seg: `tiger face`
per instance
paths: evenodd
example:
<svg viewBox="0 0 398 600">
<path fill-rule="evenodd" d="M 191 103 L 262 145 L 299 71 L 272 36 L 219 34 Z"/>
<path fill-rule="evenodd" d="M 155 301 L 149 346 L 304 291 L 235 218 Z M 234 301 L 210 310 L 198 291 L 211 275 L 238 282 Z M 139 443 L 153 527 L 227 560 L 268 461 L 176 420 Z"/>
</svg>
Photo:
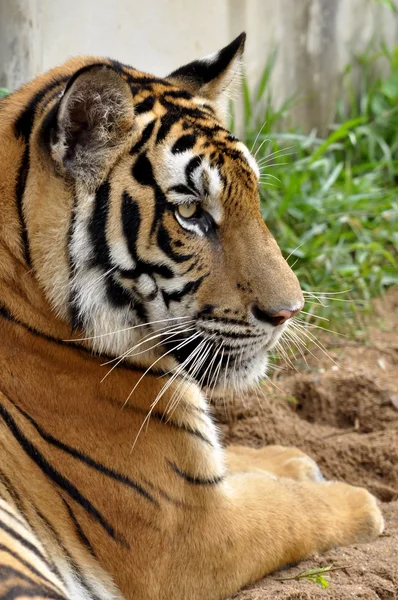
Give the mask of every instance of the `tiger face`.
<svg viewBox="0 0 398 600">
<path fill-rule="evenodd" d="M 286 321 L 304 306 L 300 286 L 261 217 L 258 190 L 259 169 L 248 149 L 225 128 L 220 115 L 219 101 L 238 69 L 244 45 L 244 34 L 220 52 L 180 68 L 165 79 L 158 79 L 111 60 L 93 61 L 78 70 L 44 102 L 33 136 L 35 175 L 28 180 L 26 210 L 32 263 L 43 288 L 60 317 L 70 321 L 74 329 L 82 329 L 94 349 L 145 366 L 168 365 L 205 388 L 247 388 L 265 374 L 267 353 L 282 335 Z"/>
</svg>

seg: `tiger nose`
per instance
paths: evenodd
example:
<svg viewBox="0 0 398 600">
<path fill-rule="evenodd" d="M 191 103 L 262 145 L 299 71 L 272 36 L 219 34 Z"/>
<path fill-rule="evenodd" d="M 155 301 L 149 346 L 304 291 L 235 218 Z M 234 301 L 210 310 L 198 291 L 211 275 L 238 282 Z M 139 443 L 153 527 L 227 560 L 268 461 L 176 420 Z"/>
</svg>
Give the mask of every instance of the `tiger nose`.
<svg viewBox="0 0 398 600">
<path fill-rule="evenodd" d="M 258 305 L 254 304 L 252 307 L 252 312 L 254 317 L 259 321 L 268 323 L 274 326 L 277 326 L 282 324 L 299 313 L 302 309 L 304 305 L 302 302 L 299 307 L 291 309 L 285 308 L 281 309 L 277 311 L 267 310 L 262 309 Z"/>
</svg>

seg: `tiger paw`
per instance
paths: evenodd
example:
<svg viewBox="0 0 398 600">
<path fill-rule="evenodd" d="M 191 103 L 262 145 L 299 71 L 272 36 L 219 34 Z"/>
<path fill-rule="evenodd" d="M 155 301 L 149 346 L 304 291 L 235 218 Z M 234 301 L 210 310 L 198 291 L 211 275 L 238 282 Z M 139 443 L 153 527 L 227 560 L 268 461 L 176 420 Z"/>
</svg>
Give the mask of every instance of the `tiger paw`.
<svg viewBox="0 0 398 600">
<path fill-rule="evenodd" d="M 356 543 L 363 543 L 371 541 L 382 533 L 384 529 L 384 520 L 375 497 L 363 488 L 351 486 L 345 483 L 332 481 L 320 484 L 325 499 L 331 507 L 331 515 L 333 516 L 331 536 L 334 540 L 334 545 L 348 545 Z"/>
<path fill-rule="evenodd" d="M 263 447 L 259 449 L 254 449 L 241 446 L 230 446 L 227 450 L 227 462 L 231 471 L 246 471 L 263 470 L 279 477 L 283 477 L 299 481 L 307 481 L 322 482 L 324 479 L 316 462 L 306 454 L 294 447 L 287 447 L 276 445 Z"/>
</svg>

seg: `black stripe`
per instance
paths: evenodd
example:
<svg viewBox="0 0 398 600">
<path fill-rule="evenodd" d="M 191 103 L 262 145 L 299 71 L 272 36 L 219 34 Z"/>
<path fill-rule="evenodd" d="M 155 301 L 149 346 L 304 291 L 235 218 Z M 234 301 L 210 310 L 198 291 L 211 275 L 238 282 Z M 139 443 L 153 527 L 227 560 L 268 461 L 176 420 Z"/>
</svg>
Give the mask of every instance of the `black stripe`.
<svg viewBox="0 0 398 600">
<path fill-rule="evenodd" d="M 93 557 L 97 558 L 96 554 L 92 546 L 90 541 L 84 532 L 80 524 L 68 502 L 62 497 L 62 500 L 72 521 L 76 531 L 76 533 L 81 542 L 88 550 Z"/>
<path fill-rule="evenodd" d="M 172 240 L 167 229 L 166 228 L 163 223 L 160 223 L 157 234 L 157 240 L 159 248 L 170 258 L 177 263 L 182 263 L 187 261 L 193 258 L 194 254 L 182 254 L 175 252 L 172 246 Z"/>
<path fill-rule="evenodd" d="M 56 584 L 47 579 L 43 574 L 30 563 L 22 558 L 22 557 L 12 550 L 0 543 L 0 552 L 4 552 L 7 553 L 20 563 L 22 565 L 29 570 L 32 574 L 45 581 L 48 581 L 49 585 L 57 587 Z"/>
<path fill-rule="evenodd" d="M 47 529 L 51 534 L 66 558 L 68 564 L 81 585 L 88 591 L 89 595 L 92 600 L 99 600 L 91 586 L 86 580 L 79 567 L 70 553 L 66 548 L 58 532 L 48 518 L 36 507 L 34 507 L 38 516 L 42 521 Z M 65 586 L 67 585 L 62 574 L 56 569 L 60 580 L 64 582 Z M 61 499 L 64 500 L 60 494 Z"/>
<path fill-rule="evenodd" d="M 92 267 L 102 267 L 105 278 L 105 286 L 108 300 L 113 306 L 118 308 L 130 306 L 133 310 L 133 305 L 130 292 L 123 287 L 119 282 L 115 280 L 113 273 L 107 273 L 113 266 L 111 259 L 111 255 L 106 235 L 106 231 L 110 199 L 110 185 L 109 181 L 104 181 L 96 192 L 94 208 L 92 217 L 88 226 L 88 230 L 93 253 L 91 264 Z M 78 316 L 80 312 L 75 300 L 72 301 Z M 77 318 L 81 321 L 81 316 Z"/>
<path fill-rule="evenodd" d="M 111 267 L 110 254 L 106 236 L 106 228 L 108 215 L 110 192 L 110 186 L 109 181 L 104 181 L 97 190 L 95 196 L 95 200 L 93 212 L 88 228 L 93 254 L 92 264 L 95 266 L 101 266 L 108 270 Z"/>
<path fill-rule="evenodd" d="M 210 321 L 215 324 L 220 323 L 226 324 L 232 326 L 245 326 L 247 330 L 251 326 L 247 321 L 222 317 L 218 317 L 213 314 L 209 310 L 208 306 L 196 313 L 196 317 L 204 321 Z M 253 337 L 258 337 L 257 335 Z"/>
<path fill-rule="evenodd" d="M 83 317 L 80 313 L 80 308 L 76 296 L 77 295 L 73 285 L 73 280 L 76 273 L 76 266 L 71 251 L 73 236 L 77 215 L 77 198 L 74 190 L 73 197 L 73 205 L 71 213 L 67 241 L 67 246 L 69 269 L 69 284 L 71 289 L 69 299 L 69 312 L 72 328 L 72 333 L 84 329 L 84 322 Z"/>
<path fill-rule="evenodd" d="M 0 472 L 0 479 L 5 486 L 15 505 L 19 511 L 21 515 L 23 515 L 31 531 L 36 535 L 35 529 L 30 521 L 27 513 L 23 504 L 22 498 L 13 485 L 9 478 L 2 472 Z M 62 580 L 62 576 L 55 564 L 49 556 L 48 563 L 46 563 L 55 576 Z M 37 513 L 37 508 L 35 512 Z"/>
<path fill-rule="evenodd" d="M 49 598 L 56 600 L 65 600 L 65 595 L 57 593 L 52 586 L 51 582 L 47 580 L 48 584 L 42 584 L 38 583 L 19 570 L 9 566 L 4 565 L 0 565 L 0 581 L 6 583 L 9 579 L 14 578 L 19 579 L 29 584 L 31 587 L 12 584 L 12 587 L 0 596 L 6 600 L 20 596 L 24 597 Z M 46 578 L 41 577 L 42 580 Z"/>
<path fill-rule="evenodd" d="M 29 143 L 27 143 L 24 150 L 20 166 L 18 172 L 15 191 L 16 197 L 16 203 L 20 227 L 22 243 L 22 248 L 25 261 L 29 267 L 31 264 L 31 260 L 28 235 L 23 209 L 23 198 L 29 169 L 30 159 L 30 152 Z"/>
<path fill-rule="evenodd" d="M 193 148 L 195 145 L 197 138 L 194 133 L 184 135 L 177 140 L 173 145 L 171 150 L 173 154 L 180 153 L 184 152 Z"/>
<path fill-rule="evenodd" d="M 66 82 L 71 78 L 67 75 L 56 79 L 52 80 L 35 94 L 29 102 L 16 121 L 14 128 L 16 137 L 22 137 L 27 144 L 28 141 L 32 131 L 37 107 L 47 94 L 52 91 L 58 86 Z"/>
<path fill-rule="evenodd" d="M 0 470 L 0 481 L 4 486 L 9 495 L 17 508 L 22 515 L 25 511 L 22 500 L 19 494 L 16 490 L 13 484 L 9 478 Z"/>
<path fill-rule="evenodd" d="M 123 192 L 121 208 L 122 213 L 121 217 L 122 221 L 123 232 L 126 242 L 128 250 L 136 266 L 130 270 L 119 269 L 120 274 L 125 278 L 134 279 L 138 278 L 142 274 L 147 274 L 152 275 L 155 273 L 166 279 L 174 278 L 174 274 L 170 268 L 165 265 L 159 265 L 147 262 L 139 258 L 137 249 L 138 239 L 141 223 L 141 217 L 138 202 L 133 199 L 127 192 Z"/>
<path fill-rule="evenodd" d="M 157 185 L 153 172 L 152 165 L 146 154 L 143 154 L 138 157 L 133 166 L 132 173 L 135 178 L 140 185 L 147 186 L 155 188 Z"/>
<path fill-rule="evenodd" d="M 50 144 L 55 144 L 57 140 L 57 119 L 60 102 L 55 102 L 44 118 L 40 127 L 40 131 L 39 138 L 41 144 L 44 150 L 48 152 L 50 149 Z M 59 92 L 56 92 L 55 97 L 59 96 Z M 52 96 L 48 101 L 55 99 Z"/>
<path fill-rule="evenodd" d="M 195 195 L 195 190 L 183 184 L 179 184 L 169 188 L 169 192 L 175 192 L 183 195 L 193 197 L 191 196 Z"/>
<path fill-rule="evenodd" d="M 77 459 L 104 475 L 133 489 L 143 497 L 154 504 L 157 504 L 156 500 L 137 483 L 125 475 L 114 470 L 93 459 L 79 450 L 59 440 L 47 432 L 23 409 L 10 400 L 13 405 L 33 426 L 37 432 L 45 441 Z"/>
<path fill-rule="evenodd" d="M 168 107 L 168 110 L 165 115 L 163 115 L 160 121 L 160 126 L 157 133 L 156 142 L 158 144 L 164 141 L 174 124 L 178 122 L 182 117 L 181 110 L 176 109 L 174 105 L 171 105 L 172 108 Z"/>
<path fill-rule="evenodd" d="M 30 137 L 33 127 L 37 108 L 47 94 L 51 92 L 57 87 L 66 82 L 70 76 L 65 76 L 58 79 L 53 80 L 35 94 L 15 122 L 14 129 L 15 136 L 23 139 L 26 145 L 19 170 L 16 183 L 16 197 L 17 207 L 20 224 L 24 258 L 29 267 L 31 262 L 28 234 L 23 212 L 23 199 L 30 163 Z"/>
<path fill-rule="evenodd" d="M 9 510 L 5 508 L 6 507 L 0 505 L 0 511 L 1 511 L 7 515 L 13 520 L 21 526 L 27 529 L 27 523 L 24 521 L 18 516 L 13 513 Z"/>
<path fill-rule="evenodd" d="M 52 571 L 51 565 L 48 560 L 46 556 L 33 544 L 18 533 L 13 529 L 9 527 L 4 523 L 0 520 L 0 528 L 7 534 L 40 559 Z"/>
<path fill-rule="evenodd" d="M 140 212 L 138 204 L 127 192 L 123 192 L 121 209 L 122 215 L 121 213 L 123 231 L 129 253 L 136 265 L 139 261 L 137 248 L 139 231 L 140 230 L 141 220 Z M 136 268 L 132 270 L 133 279 L 141 274 L 141 270 L 137 273 Z M 127 270 L 120 271 L 124 277 L 129 277 Z"/>
<path fill-rule="evenodd" d="M 177 90 L 166 90 L 166 92 L 164 92 L 164 96 L 168 98 L 177 99 L 182 99 L 189 100 L 193 98 L 193 94 L 185 90 L 179 89 Z"/>
<path fill-rule="evenodd" d="M 197 192 L 198 191 L 196 187 L 192 177 L 193 173 L 202 163 L 202 156 L 200 155 L 196 155 L 188 162 L 185 168 L 185 174 L 188 185 L 189 186 Z"/>
<path fill-rule="evenodd" d="M 132 298 L 130 292 L 118 282 L 114 279 L 113 275 L 109 275 L 106 279 L 105 283 L 107 298 L 112 306 L 116 308 L 121 308 L 130 306 L 131 310 L 135 310 L 142 321 L 142 312 L 143 311 L 139 312 L 139 304 L 136 300 L 132 301 Z M 144 321 L 148 319 L 145 311 Z"/>
<path fill-rule="evenodd" d="M 22 327 L 32 334 L 52 343 L 62 346 L 68 347 L 82 354 L 87 358 L 95 358 L 94 353 L 88 349 L 76 343 L 65 341 L 48 335 L 35 329 L 23 322 L 15 318 L 5 307 L 0 305 L 0 316 L 17 325 Z M 133 365 L 127 362 L 124 362 L 115 368 L 125 369 L 131 371 L 145 373 L 143 372 L 156 376 L 161 376 L 166 374 L 166 372 L 160 369 L 152 368 L 148 371 L 143 367 Z M 101 353 L 98 356 L 108 359 L 113 359 L 117 357 Z"/>
<path fill-rule="evenodd" d="M 156 120 L 152 120 L 154 121 L 149 122 L 143 131 L 141 137 L 131 149 L 130 152 L 131 155 L 138 154 L 142 149 L 150 138 L 153 132 Z"/>
<path fill-rule="evenodd" d="M 188 294 L 192 294 L 196 292 L 199 288 L 203 281 L 210 274 L 207 274 L 194 281 L 191 281 L 185 284 L 183 288 L 180 290 L 169 292 L 162 290 L 163 294 L 167 299 L 167 305 L 170 301 L 179 302 Z"/>
<path fill-rule="evenodd" d="M 28 588 L 20 586 L 13 586 L 13 588 L 0 595 L 0 600 L 16 600 L 19 598 L 25 598 L 29 597 L 31 598 L 35 598 L 39 600 L 66 600 L 65 596 L 58 594 L 55 592 L 49 592 L 41 586 L 35 585 L 34 588 Z"/>
<path fill-rule="evenodd" d="M 140 76 L 142 75 L 135 76 L 129 73 L 127 73 L 130 82 L 134 83 L 135 85 L 148 86 L 146 85 L 152 86 L 152 84 L 160 84 L 166 87 L 171 87 L 172 84 L 166 80 L 150 76 Z"/>
<path fill-rule="evenodd" d="M 42 583 L 38 583 L 33 579 L 17 569 L 4 565 L 0 565 L 0 580 L 2 583 L 2 590 L 0 598 L 7 600 L 11 598 L 26 597 L 35 597 L 40 599 L 45 598 L 51 598 L 55 600 L 65 600 L 65 596 L 60 594 L 54 590 L 54 587 L 51 587 L 51 582 L 47 580 L 49 584 Z M 19 581 L 17 586 L 15 580 L 19 580 L 29 584 L 29 587 L 20 585 Z M 8 590 L 4 590 L 4 584 L 6 584 L 10 582 L 10 586 Z M 42 581 L 46 579 L 41 577 Z"/>
<path fill-rule="evenodd" d="M 149 95 L 142 101 L 134 106 L 134 113 L 137 114 L 143 114 L 143 113 L 151 111 L 156 101 L 156 97 L 154 96 Z"/>
<path fill-rule="evenodd" d="M 201 478 L 194 476 L 192 476 L 183 471 L 179 469 L 175 463 L 168 461 L 171 468 L 176 474 L 187 482 L 194 485 L 203 485 L 207 486 L 218 485 L 224 480 L 224 476 L 215 476 L 211 478 L 207 479 Z"/>
<path fill-rule="evenodd" d="M 251 340 L 255 341 L 262 337 L 261 335 L 254 335 L 242 333 L 234 332 L 229 332 L 227 333 L 222 330 L 218 329 L 213 329 L 212 327 L 211 333 L 216 333 L 220 335 L 221 337 L 226 338 L 242 340 L 243 339 Z"/>
<path fill-rule="evenodd" d="M 5 423 L 21 447 L 46 476 L 53 481 L 53 483 L 62 489 L 74 500 L 83 507 L 86 511 L 108 534 L 114 540 L 126 546 L 126 543 L 122 536 L 115 531 L 112 525 L 110 525 L 98 509 L 66 478 L 50 464 L 37 448 L 22 432 L 9 412 L 0 404 L 0 413 Z"/>
<path fill-rule="evenodd" d="M 109 61 L 115 71 L 120 74 L 125 74 L 129 76 L 129 75 L 130 74 L 126 73 L 126 69 L 134 69 L 131 66 L 124 64 L 119 61 L 114 59 L 108 58 Z"/>
<path fill-rule="evenodd" d="M 159 99 L 160 103 L 166 108 L 167 112 L 165 116 L 170 115 L 177 115 L 179 119 L 187 119 L 190 121 L 195 121 L 195 130 L 197 125 L 201 125 L 198 121 L 209 121 L 209 116 L 201 107 L 185 106 L 181 104 L 175 104 L 168 100 L 166 95 L 161 96 Z M 206 126 L 214 132 L 219 131 L 228 131 L 223 127 L 217 124 L 212 123 L 212 126 Z"/>
<path fill-rule="evenodd" d="M 197 429 L 192 428 L 187 425 L 188 424 L 178 423 L 171 419 L 165 414 L 161 412 L 155 411 L 151 411 L 151 419 L 152 419 L 161 424 L 194 436 L 203 441 L 210 446 L 213 446 L 212 442 L 201 432 Z M 147 411 L 138 408 L 132 405 L 127 404 L 125 408 L 137 414 L 141 414 L 147 416 Z"/>
<path fill-rule="evenodd" d="M 146 154 L 141 154 L 136 161 L 133 170 L 133 175 L 141 185 L 149 186 L 153 188 L 154 192 L 154 198 L 155 212 L 153 222 L 151 228 L 151 235 L 153 234 L 167 206 L 167 200 L 165 195 L 155 180 L 151 163 Z"/>
</svg>

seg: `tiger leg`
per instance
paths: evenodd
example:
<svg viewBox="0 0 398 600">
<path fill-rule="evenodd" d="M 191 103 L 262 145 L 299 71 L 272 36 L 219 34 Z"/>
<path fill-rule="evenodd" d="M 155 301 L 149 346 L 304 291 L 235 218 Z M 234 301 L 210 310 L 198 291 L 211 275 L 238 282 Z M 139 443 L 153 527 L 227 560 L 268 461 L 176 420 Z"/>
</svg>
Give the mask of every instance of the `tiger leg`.
<svg viewBox="0 0 398 600">
<path fill-rule="evenodd" d="M 244 586 L 287 564 L 298 562 L 312 554 L 322 552 L 332 547 L 368 541 L 380 534 L 383 528 L 383 520 L 374 498 L 366 490 L 335 482 L 296 481 L 257 471 L 229 475 L 217 491 L 209 492 L 213 498 L 195 514 L 195 518 L 186 522 L 180 532 L 170 553 L 173 561 L 170 567 L 170 573 L 178 573 L 178 589 L 168 589 L 163 598 L 218 599 L 227 598 Z"/>
<path fill-rule="evenodd" d="M 9 600 L 32 597 L 38 600 L 44 599 L 65 600 L 69 598 L 64 584 L 55 566 L 48 555 L 43 545 L 34 533 L 26 520 L 11 503 L 0 497 L 0 597 Z"/>
<path fill-rule="evenodd" d="M 280 477 L 286 477 L 300 481 L 309 480 L 319 482 L 324 480 L 319 468 L 315 461 L 303 452 L 295 447 L 288 447 L 277 445 L 266 446 L 262 448 L 257 449 L 236 445 L 232 445 L 227 448 L 225 453 L 228 471 L 232 473 L 262 471 L 266 471 Z"/>
</svg>

